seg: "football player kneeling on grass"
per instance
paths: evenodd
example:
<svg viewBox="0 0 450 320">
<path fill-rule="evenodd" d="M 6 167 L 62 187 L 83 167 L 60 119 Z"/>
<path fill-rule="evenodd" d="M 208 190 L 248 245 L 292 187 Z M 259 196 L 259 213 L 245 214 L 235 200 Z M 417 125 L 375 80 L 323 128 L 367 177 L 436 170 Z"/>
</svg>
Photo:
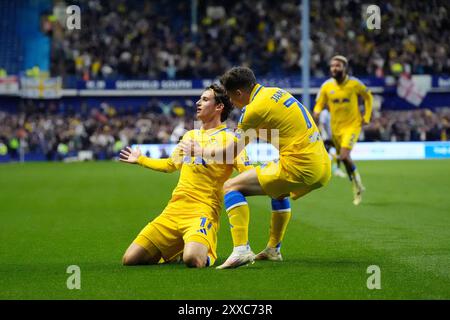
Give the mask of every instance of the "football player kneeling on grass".
<svg viewBox="0 0 450 320">
<path fill-rule="evenodd" d="M 251 168 L 244 151 L 230 164 L 206 161 L 201 157 L 183 156 L 181 149 L 177 146 L 169 159 L 153 159 L 143 156 L 139 149 L 132 150 L 129 146 L 120 152 L 120 160 L 127 163 L 136 164 L 158 171 L 170 173 L 176 170 L 181 171 L 178 183 L 167 206 L 160 215 L 143 228 L 136 238 L 126 251 L 123 258 L 123 264 L 129 266 L 133 265 L 154 264 L 174 261 L 181 257 L 188 267 L 202 267 L 214 265 L 216 258 L 217 233 L 223 198 L 223 184 L 231 175 L 234 167 L 241 172 Z M 236 139 L 233 132 L 229 131 L 224 123 L 232 109 L 232 104 L 224 89 L 219 85 L 213 84 L 204 91 L 196 104 L 197 110 L 197 117 L 202 123 L 202 128 L 189 131 L 183 136 L 182 141 L 188 139 L 194 140 L 203 146 L 216 145 L 225 145 L 227 139 Z"/>
</svg>

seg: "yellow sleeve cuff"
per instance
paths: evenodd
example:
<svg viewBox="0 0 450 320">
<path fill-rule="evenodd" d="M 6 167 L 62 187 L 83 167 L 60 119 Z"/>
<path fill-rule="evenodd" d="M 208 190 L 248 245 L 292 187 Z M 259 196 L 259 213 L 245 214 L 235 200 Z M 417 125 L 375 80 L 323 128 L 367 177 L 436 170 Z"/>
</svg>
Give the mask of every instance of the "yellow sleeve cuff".
<svg viewBox="0 0 450 320">
<path fill-rule="evenodd" d="M 140 157 L 139 155 L 137 162 L 139 165 L 143 165 L 143 163 L 146 158 L 145 156 L 141 155 Z"/>
</svg>

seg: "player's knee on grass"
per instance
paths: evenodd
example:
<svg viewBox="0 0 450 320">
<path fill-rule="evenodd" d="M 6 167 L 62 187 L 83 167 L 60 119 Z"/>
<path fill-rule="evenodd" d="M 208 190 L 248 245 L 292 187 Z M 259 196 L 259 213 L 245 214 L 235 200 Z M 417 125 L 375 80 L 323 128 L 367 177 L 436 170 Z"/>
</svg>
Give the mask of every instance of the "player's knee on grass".
<svg viewBox="0 0 450 320">
<path fill-rule="evenodd" d="M 185 246 L 183 254 L 183 261 L 187 267 L 196 268 L 201 268 L 206 266 L 208 257 L 208 248 L 204 244 L 196 242 L 188 242 Z"/>
<path fill-rule="evenodd" d="M 125 253 L 122 259 L 122 264 L 125 266 L 130 266 L 142 264 L 141 261 L 141 259 L 136 256 L 136 255 L 128 253 Z"/>
<path fill-rule="evenodd" d="M 204 256 L 196 254 L 184 254 L 183 256 L 183 260 L 186 266 L 192 268 L 202 268 L 206 266 L 206 264 L 207 256 Z"/>
<path fill-rule="evenodd" d="M 161 257 L 160 251 L 155 248 L 153 256 L 146 249 L 134 243 L 130 245 L 130 246 L 125 253 L 122 259 L 122 264 L 125 266 L 131 266 L 149 264 L 157 264 Z"/>
<path fill-rule="evenodd" d="M 122 259 L 122 264 L 125 266 L 131 266 L 140 264 L 138 262 L 138 260 L 135 256 L 128 254 L 124 254 L 124 255 Z"/>
</svg>

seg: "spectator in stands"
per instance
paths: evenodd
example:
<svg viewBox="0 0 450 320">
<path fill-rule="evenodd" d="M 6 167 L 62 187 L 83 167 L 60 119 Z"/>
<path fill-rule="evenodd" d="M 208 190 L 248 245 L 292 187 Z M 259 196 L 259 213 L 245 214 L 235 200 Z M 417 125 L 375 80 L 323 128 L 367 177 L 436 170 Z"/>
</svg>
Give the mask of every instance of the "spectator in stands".
<svg viewBox="0 0 450 320">
<path fill-rule="evenodd" d="M 228 0 L 224 6 L 221 1 L 207 1 L 199 3 L 197 32 L 192 34 L 189 1 L 145 1 L 133 0 L 117 2 L 103 0 L 75 1 L 71 3 L 79 5 L 83 14 L 83 27 L 78 33 L 60 27 L 60 32 L 54 32 L 52 62 L 54 75 L 73 75 L 86 80 L 90 79 L 114 77 L 170 79 L 177 78 L 204 78 L 215 77 L 233 65 L 251 66 L 260 76 L 281 75 L 298 75 L 300 71 L 300 9 L 298 0 L 286 0 L 279 3 L 276 10 L 272 9 L 272 2 L 268 0 Z M 312 76 L 325 76 L 328 72 L 327 62 L 336 51 L 351 59 L 352 73 L 359 75 L 394 75 L 404 72 L 419 74 L 427 73 L 450 74 L 450 43 L 442 39 L 450 39 L 450 2 L 442 0 L 432 1 L 408 1 L 390 0 L 381 2 L 375 1 L 380 7 L 382 15 L 381 30 L 368 30 L 363 25 L 366 4 L 357 0 L 347 0 L 333 1 L 320 0 L 311 2 L 310 12 L 312 53 L 311 70 Z"/>
<path fill-rule="evenodd" d="M 108 159 L 114 157 L 116 151 L 122 149 L 116 146 L 124 146 L 137 143 L 176 143 L 186 131 L 193 129 L 195 115 L 187 110 L 191 107 L 185 105 L 186 113 L 181 117 L 175 113 L 161 114 L 156 114 L 150 111 L 129 113 L 111 112 L 118 109 L 111 105 L 104 104 L 102 108 L 94 108 L 84 114 L 73 112 L 60 115 L 58 105 L 51 111 L 49 107 L 53 102 L 36 102 L 29 100 L 27 104 L 26 112 L 14 113 L 0 112 L 0 143 L 2 152 L 8 152 L 11 157 L 18 161 L 19 155 L 19 147 L 23 148 L 25 152 L 38 152 L 44 154 L 48 160 L 55 160 L 62 151 L 66 154 L 83 150 L 92 150 L 97 159 Z M 363 141 L 445 141 L 450 140 L 450 107 L 433 110 L 423 109 L 403 111 L 382 111 L 374 113 L 371 123 L 365 127 L 361 137 Z M 233 111 L 227 123 L 230 127 L 234 128 L 240 113 Z M 156 105 L 163 104 L 156 98 L 151 100 L 151 104 Z M 176 103 L 165 102 L 168 106 L 182 104 Z"/>
</svg>

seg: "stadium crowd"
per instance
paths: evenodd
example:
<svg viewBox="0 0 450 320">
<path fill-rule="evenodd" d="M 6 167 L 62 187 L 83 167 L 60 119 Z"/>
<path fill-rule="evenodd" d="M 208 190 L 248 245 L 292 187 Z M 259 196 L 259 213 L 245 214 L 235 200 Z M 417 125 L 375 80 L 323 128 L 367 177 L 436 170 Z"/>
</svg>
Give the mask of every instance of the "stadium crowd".
<svg viewBox="0 0 450 320">
<path fill-rule="evenodd" d="M 371 122 L 363 129 L 360 140 L 369 142 L 374 141 L 450 141 L 450 108 L 440 108 L 433 111 L 428 109 L 424 109 L 405 111 L 387 111 L 375 112 Z"/>
<path fill-rule="evenodd" d="M 300 75 L 300 9 L 298 0 L 285 0 L 274 6 L 270 0 L 220 0 L 198 1 L 198 29 L 191 27 L 190 1 L 90 0 L 72 0 L 71 4 L 80 5 L 82 14 L 82 29 L 74 31 L 66 29 L 55 21 L 52 33 L 51 74 L 65 77 L 74 76 L 79 79 L 135 78 L 152 79 L 197 78 L 215 78 L 233 65 L 250 66 L 259 77 Z M 346 55 L 350 62 L 350 73 L 360 76 L 370 75 L 380 77 L 404 73 L 425 74 L 450 74 L 450 44 L 442 39 L 450 39 L 450 2 L 442 0 L 418 1 L 371 1 L 381 8 L 381 30 L 368 30 L 365 26 L 365 4 L 360 0 L 344 0 L 334 1 L 319 0 L 311 2 L 311 76 L 320 77 L 329 75 L 329 58 L 337 53 Z M 45 153 L 49 160 L 72 151 L 92 150 L 98 158 L 111 158 L 121 147 L 135 143 L 176 143 L 185 131 L 192 128 L 195 111 L 193 100 L 167 102 L 154 99 L 138 111 L 120 108 L 104 103 L 97 108 L 82 107 L 77 111 L 64 109 L 61 103 L 27 102 L 27 106 L 18 113 L 0 112 L 0 155 L 8 153 L 15 158 L 20 144 L 28 151 Z M 360 137 L 361 141 L 426 141 L 449 140 L 450 107 L 435 110 L 393 111 L 376 111 L 371 122 L 365 127 Z M 234 128 L 239 115 L 235 110 L 228 124 Z M 65 10 L 66 2 L 55 0 L 55 7 Z"/>
<path fill-rule="evenodd" d="M 93 108 L 78 112 L 67 110 L 63 113 L 56 105 L 51 106 L 40 104 L 28 104 L 26 112 L 14 113 L 0 112 L 0 151 L 4 156 L 7 152 L 13 158 L 17 158 L 20 142 L 26 152 L 39 152 L 45 154 L 48 160 L 61 158 L 69 153 L 84 150 L 92 150 L 96 158 L 112 158 L 124 146 L 136 143 L 177 143 L 184 133 L 194 127 L 194 113 L 177 101 L 169 104 L 164 104 L 155 99 L 150 101 L 149 105 L 138 112 L 133 112 L 103 103 L 100 108 Z M 450 107 L 433 110 L 425 109 L 410 111 L 387 111 L 375 112 L 371 123 L 364 128 L 360 137 L 360 141 L 431 141 L 450 140 Z M 235 128 L 239 117 L 239 111 L 235 109 L 228 120 L 228 124 L 231 128 Z"/>
<path fill-rule="evenodd" d="M 215 77 L 233 65 L 245 65 L 255 69 L 257 76 L 298 75 L 300 70 L 300 13 L 298 0 L 286 0 L 273 7 L 273 2 L 266 0 L 255 0 L 243 1 L 235 0 L 199 2 L 197 33 L 191 33 L 190 1 L 150 1 L 124 0 L 118 1 L 96 0 L 82 1 L 70 1 L 80 6 L 82 14 L 82 29 L 76 32 L 59 27 L 54 28 L 52 46 L 52 73 L 56 75 L 75 75 L 86 80 L 100 78 L 204 78 Z M 371 1 L 381 8 L 381 30 L 368 30 L 365 26 L 365 4 L 359 0 L 326 1 L 326 0 L 311 1 L 311 71 L 313 76 L 328 75 L 328 60 L 336 53 L 345 54 L 349 59 L 353 74 L 381 76 L 405 72 L 417 74 L 432 73 L 437 74 L 450 73 L 450 42 L 442 40 L 450 38 L 450 2 L 442 0 L 422 1 Z"/>
</svg>

